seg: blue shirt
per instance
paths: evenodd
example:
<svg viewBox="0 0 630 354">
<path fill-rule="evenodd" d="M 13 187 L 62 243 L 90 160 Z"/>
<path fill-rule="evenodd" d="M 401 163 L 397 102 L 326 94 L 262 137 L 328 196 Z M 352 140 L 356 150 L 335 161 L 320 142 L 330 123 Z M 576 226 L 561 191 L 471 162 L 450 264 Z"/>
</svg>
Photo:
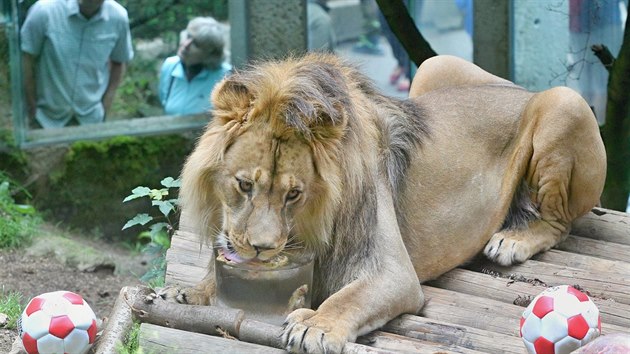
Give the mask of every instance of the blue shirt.
<svg viewBox="0 0 630 354">
<path fill-rule="evenodd" d="M 178 56 L 174 56 L 166 59 L 163 64 L 160 72 L 159 93 L 160 100 L 166 114 L 171 115 L 179 115 L 203 113 L 209 111 L 212 107 L 210 100 L 210 94 L 215 85 L 231 70 L 231 66 L 225 62 L 216 70 L 212 70 L 204 69 L 200 72 L 190 81 L 187 80 L 182 63 Z"/>
<path fill-rule="evenodd" d="M 36 120 L 45 128 L 64 127 L 74 115 L 81 124 L 96 123 L 103 121 L 104 113 L 101 101 L 109 82 L 109 60 L 124 63 L 132 59 L 133 53 L 127 11 L 119 4 L 112 0 L 106 0 L 96 14 L 87 20 L 79 11 L 78 0 L 39 0 L 32 5 L 21 29 L 21 50 L 37 58 L 36 72 L 37 94 Z"/>
</svg>

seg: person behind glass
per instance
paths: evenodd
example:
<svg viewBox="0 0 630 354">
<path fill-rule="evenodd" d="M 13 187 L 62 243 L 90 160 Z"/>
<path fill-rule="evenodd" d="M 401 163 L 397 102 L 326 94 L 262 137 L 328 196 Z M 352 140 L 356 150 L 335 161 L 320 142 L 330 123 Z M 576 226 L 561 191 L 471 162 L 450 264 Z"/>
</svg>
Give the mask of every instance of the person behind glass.
<svg viewBox="0 0 630 354">
<path fill-rule="evenodd" d="M 211 109 L 210 94 L 215 84 L 221 80 L 231 70 L 231 66 L 225 62 L 224 47 L 225 43 L 222 25 L 210 17 L 196 17 L 189 22 L 186 29 L 181 35 L 177 55 L 166 59 L 161 68 L 159 86 L 159 97 L 166 114 L 173 115 L 195 114 L 206 112 Z"/>
<path fill-rule="evenodd" d="M 59 128 L 71 124 L 90 124 L 103 122 L 110 109 L 116 91 L 122 80 L 126 67 L 126 63 L 133 58 L 133 53 L 128 15 L 124 7 L 112 0 L 39 0 L 29 10 L 21 31 L 21 45 L 27 113 L 31 124 L 38 124 L 44 128 Z"/>
</svg>

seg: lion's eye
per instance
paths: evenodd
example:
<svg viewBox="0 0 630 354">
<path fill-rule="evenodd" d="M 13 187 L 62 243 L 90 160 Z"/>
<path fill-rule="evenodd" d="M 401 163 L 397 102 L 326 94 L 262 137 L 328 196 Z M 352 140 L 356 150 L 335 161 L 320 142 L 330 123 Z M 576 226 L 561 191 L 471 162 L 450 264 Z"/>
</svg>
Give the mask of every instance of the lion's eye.
<svg viewBox="0 0 630 354">
<path fill-rule="evenodd" d="M 239 187 L 241 191 L 247 193 L 251 192 L 253 186 L 251 182 L 245 180 L 237 179 Z"/>
<path fill-rule="evenodd" d="M 287 201 L 291 201 L 295 200 L 300 196 L 301 192 L 301 191 L 297 189 L 293 189 L 288 192 L 286 197 Z"/>
</svg>

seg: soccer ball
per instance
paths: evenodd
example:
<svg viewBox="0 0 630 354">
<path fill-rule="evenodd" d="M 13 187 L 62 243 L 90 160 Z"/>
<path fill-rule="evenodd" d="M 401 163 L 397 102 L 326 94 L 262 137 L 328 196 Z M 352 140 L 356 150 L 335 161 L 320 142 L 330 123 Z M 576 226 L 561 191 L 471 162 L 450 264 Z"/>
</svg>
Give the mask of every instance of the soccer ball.
<svg viewBox="0 0 630 354">
<path fill-rule="evenodd" d="M 42 294 L 31 299 L 18 321 L 19 334 L 25 349 L 30 354 L 81 354 L 86 353 L 94 342 L 97 330 L 96 317 L 92 309 L 80 295 L 66 291 L 56 291 Z"/>
<path fill-rule="evenodd" d="M 601 320 L 598 308 L 587 295 L 571 286 L 563 285 L 548 288 L 535 297 L 523 313 L 520 322 L 520 334 L 529 353 L 534 354 L 563 354 L 572 352 L 599 336 L 601 332 Z"/>
</svg>

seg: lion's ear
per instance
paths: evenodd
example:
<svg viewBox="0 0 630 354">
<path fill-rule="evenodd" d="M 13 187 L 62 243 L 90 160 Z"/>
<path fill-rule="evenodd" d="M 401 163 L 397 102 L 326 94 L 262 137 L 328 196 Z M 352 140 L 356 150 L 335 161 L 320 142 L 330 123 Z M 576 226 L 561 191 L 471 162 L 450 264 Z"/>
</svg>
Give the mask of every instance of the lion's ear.
<svg viewBox="0 0 630 354">
<path fill-rule="evenodd" d="M 251 94 L 245 85 L 237 79 L 236 75 L 232 75 L 225 78 L 214 87 L 211 96 L 211 100 L 213 107 L 213 119 L 219 121 L 223 125 L 234 120 L 239 121 L 243 119 L 249 107 L 252 98 Z"/>
</svg>

